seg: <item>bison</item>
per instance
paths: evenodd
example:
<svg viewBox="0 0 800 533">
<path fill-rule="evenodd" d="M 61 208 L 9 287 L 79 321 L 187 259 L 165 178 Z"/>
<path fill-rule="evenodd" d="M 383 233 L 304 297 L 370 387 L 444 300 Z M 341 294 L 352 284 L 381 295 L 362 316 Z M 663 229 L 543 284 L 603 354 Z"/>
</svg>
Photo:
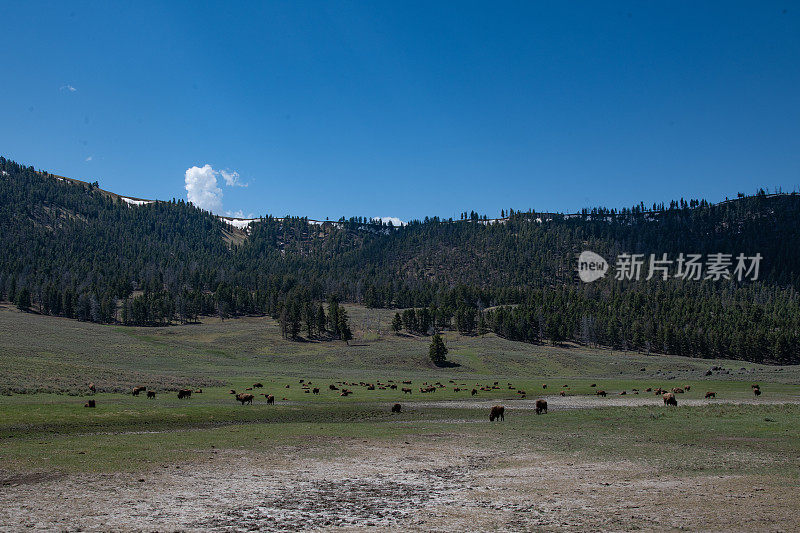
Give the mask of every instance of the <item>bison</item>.
<svg viewBox="0 0 800 533">
<path fill-rule="evenodd" d="M 676 387 L 672 389 L 673 394 L 674 393 L 684 393 L 684 389 L 683 389 L 679 387 Z"/>
<path fill-rule="evenodd" d="M 412 389 L 410 388 L 406 388 L 404 387 L 401 389 L 404 394 L 412 394 Z"/>
<path fill-rule="evenodd" d="M 318 395 L 320 393 L 320 389 L 318 388 L 313 388 L 312 390 L 313 394 Z"/>
<path fill-rule="evenodd" d="M 665 406 L 671 405 L 673 406 L 677 406 L 677 400 L 674 393 L 669 392 L 664 394 L 663 394 L 662 398 Z"/>
<path fill-rule="evenodd" d="M 542 414 L 546 414 L 547 412 L 547 401 L 546 401 L 542 399 L 537 399 L 535 403 L 535 412 L 537 415 Z"/>
<path fill-rule="evenodd" d="M 152 391 L 147 391 L 147 398 L 150 399 L 155 399 L 156 395 L 156 392 L 151 390 Z"/>
<path fill-rule="evenodd" d="M 753 387 L 753 392 L 755 396 L 760 396 L 761 394 L 760 388 L 759 387 L 755 387 L 754 389 Z"/>
<path fill-rule="evenodd" d="M 400 413 L 401 411 L 401 404 L 397 403 L 395 403 L 392 407 L 391 412 L 394 413 Z"/>
<path fill-rule="evenodd" d="M 241 393 L 236 395 L 236 400 L 241 402 L 242 405 L 248 404 L 252 405 L 252 404 L 254 398 L 254 394 L 249 394 Z"/>
<path fill-rule="evenodd" d="M 593 388 L 597 386 L 596 383 L 594 383 L 589 386 Z"/>
<path fill-rule="evenodd" d="M 191 389 L 182 389 L 178 391 L 178 399 L 190 398 L 192 391 Z"/>
<path fill-rule="evenodd" d="M 710 398 L 714 398 L 716 397 L 716 393 L 712 391 L 708 391 L 707 393 L 706 391 L 705 397 L 706 399 Z"/>
<path fill-rule="evenodd" d="M 473 396 L 477 395 L 478 392 L 474 387 L 471 391 L 471 396 Z"/>
<path fill-rule="evenodd" d="M 491 423 L 495 420 L 504 421 L 504 406 L 496 405 L 491 408 L 489 419 Z"/>
<path fill-rule="evenodd" d="M 92 399 L 87 401 L 84 406 L 86 408 L 94 408 L 96 407 L 96 403 L 95 400 Z"/>
<path fill-rule="evenodd" d="M 142 392 L 146 391 L 146 387 L 144 386 L 135 386 L 132 391 L 132 395 L 137 396 L 138 396 L 140 392 Z"/>
<path fill-rule="evenodd" d="M 88 387 L 89 390 L 93 393 L 97 392 L 96 391 L 96 388 L 94 383 L 90 383 Z"/>
<path fill-rule="evenodd" d="M 560 396 L 564 397 L 566 394 L 564 390 L 560 391 Z"/>
<path fill-rule="evenodd" d="M 596 390 L 596 395 L 604 397 L 608 394 L 603 390 L 598 390 L 597 392 Z"/>
<path fill-rule="evenodd" d="M 547 384 L 542 384 L 542 388 L 545 389 L 547 389 Z"/>
<path fill-rule="evenodd" d="M 253 388 L 263 388 L 263 384 L 259 382 L 253 384 Z"/>
<path fill-rule="evenodd" d="M 272 396 L 271 394 L 266 396 L 267 404 L 270 405 L 274 404 L 275 399 L 273 395 Z"/>
</svg>

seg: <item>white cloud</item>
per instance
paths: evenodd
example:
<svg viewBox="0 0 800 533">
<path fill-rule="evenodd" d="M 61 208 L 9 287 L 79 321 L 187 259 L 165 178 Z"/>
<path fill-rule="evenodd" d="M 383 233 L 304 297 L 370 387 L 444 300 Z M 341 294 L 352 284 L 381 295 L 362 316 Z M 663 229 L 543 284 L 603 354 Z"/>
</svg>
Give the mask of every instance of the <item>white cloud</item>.
<svg viewBox="0 0 800 533">
<path fill-rule="evenodd" d="M 218 172 L 224 178 L 226 186 L 232 186 L 247 187 L 248 185 L 247 183 L 243 183 L 240 181 L 240 177 L 239 173 L 235 171 L 230 171 L 222 170 Z"/>
<path fill-rule="evenodd" d="M 89 155 L 91 156 L 86 157 L 85 160 L 87 162 L 92 161 L 93 157 L 93 156 Z"/>
<path fill-rule="evenodd" d="M 202 167 L 193 166 L 185 171 L 185 188 L 187 192 L 187 200 L 202 209 L 217 213 L 222 210 L 222 202 L 223 192 L 217 185 L 216 175 L 219 173 L 207 164 Z"/>
<path fill-rule="evenodd" d="M 76 92 L 77 90 L 75 87 L 69 84 L 67 84 L 60 87 L 60 90 L 66 90 L 70 92 Z"/>
<path fill-rule="evenodd" d="M 387 223 L 391 222 L 394 227 L 405 225 L 405 222 L 396 217 L 373 217 L 373 221 L 389 224 Z"/>
</svg>

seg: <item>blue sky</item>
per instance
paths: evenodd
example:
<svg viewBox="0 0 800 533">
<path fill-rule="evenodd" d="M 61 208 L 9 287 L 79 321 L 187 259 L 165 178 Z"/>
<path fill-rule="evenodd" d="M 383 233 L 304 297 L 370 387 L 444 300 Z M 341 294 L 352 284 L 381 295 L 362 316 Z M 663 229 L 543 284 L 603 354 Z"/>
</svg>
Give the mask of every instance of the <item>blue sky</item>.
<svg viewBox="0 0 800 533">
<path fill-rule="evenodd" d="M 195 198 L 210 198 L 214 211 L 337 218 L 341 216 L 450 217 L 471 209 L 492 216 L 506 208 L 569 211 L 596 205 L 619 207 L 694 196 L 716 201 L 761 187 L 797 189 L 800 184 L 800 5 L 788 2 L 546 2 L 495 3 L 447 2 L 136 2 L 125 3 L 7 2 L 0 4 L 2 75 L 0 79 L 0 155 L 69 177 L 99 181 L 102 187 L 126 195 L 157 199 L 186 198 L 187 169 Z"/>
</svg>

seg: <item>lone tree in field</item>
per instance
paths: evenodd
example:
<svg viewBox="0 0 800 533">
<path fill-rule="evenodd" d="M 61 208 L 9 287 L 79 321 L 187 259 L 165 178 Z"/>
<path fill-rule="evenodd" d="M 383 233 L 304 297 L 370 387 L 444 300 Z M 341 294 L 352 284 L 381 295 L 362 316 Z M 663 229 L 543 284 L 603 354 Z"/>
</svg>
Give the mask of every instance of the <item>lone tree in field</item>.
<svg viewBox="0 0 800 533">
<path fill-rule="evenodd" d="M 429 350 L 429 355 L 433 363 L 438 366 L 443 365 L 446 361 L 446 355 L 448 350 L 439 334 L 438 333 L 433 335 Z"/>
<path fill-rule="evenodd" d="M 397 336 L 400 332 L 402 328 L 402 320 L 401 316 L 399 312 L 397 312 L 393 318 L 391 328 Z"/>
</svg>

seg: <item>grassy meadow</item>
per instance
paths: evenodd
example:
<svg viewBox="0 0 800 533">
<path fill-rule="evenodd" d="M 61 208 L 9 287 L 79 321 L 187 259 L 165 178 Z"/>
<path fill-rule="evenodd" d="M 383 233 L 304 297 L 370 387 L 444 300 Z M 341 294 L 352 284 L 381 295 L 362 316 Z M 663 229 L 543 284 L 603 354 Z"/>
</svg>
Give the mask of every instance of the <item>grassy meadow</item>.
<svg viewBox="0 0 800 533">
<path fill-rule="evenodd" d="M 685 359 L 571 346 L 557 347 L 512 342 L 494 336 L 464 337 L 450 331 L 444 334 L 453 368 L 435 368 L 427 359 L 429 338 L 392 334 L 388 326 L 394 311 L 348 307 L 356 337 L 351 343 L 283 340 L 273 319 L 257 317 L 232 320 L 204 319 L 203 323 L 159 328 L 130 328 L 91 324 L 21 312 L 7 306 L 0 309 L 0 392 L 0 471 L 7 479 L 24 472 L 138 471 L 159 465 L 188 462 L 221 449 L 255 450 L 313 442 L 323 453 L 340 454 L 342 442 L 353 440 L 392 443 L 415 439 L 467 440 L 510 451 L 520 446 L 576 458 L 606 460 L 640 460 L 655 469 L 681 473 L 770 472 L 796 481 L 800 452 L 800 368 L 770 367 L 735 361 Z M 566 398 L 593 398 L 597 389 L 608 391 L 608 404 L 586 408 L 552 409 L 545 417 L 520 407 L 520 388 L 529 400 L 565 391 Z M 696 403 L 667 410 L 646 387 L 692 387 L 678 399 Z M 355 392 L 345 399 L 328 387 L 336 382 L 390 382 L 397 384 L 397 390 L 344 385 Z M 262 383 L 252 407 L 238 404 L 228 390 L 243 391 L 257 382 Z M 487 405 L 502 403 L 508 412 L 504 423 L 489 424 Z M 158 392 L 155 400 L 129 394 L 136 384 Z M 177 399 L 176 388 L 203 389 L 187 400 Z M 445 385 L 434 393 L 420 394 L 421 385 L 438 381 Z M 626 397 L 649 402 L 626 405 L 615 404 L 624 389 Z M 755 381 L 761 384 L 763 395 L 755 400 L 749 386 Z M 300 379 L 320 388 L 318 396 L 303 389 Z M 499 388 L 471 395 L 470 390 L 495 383 Z M 394 401 L 404 404 L 400 415 L 389 412 Z M 718 401 L 702 399 L 708 390 L 716 391 Z M 277 405 L 266 405 L 265 393 L 274 394 Z M 91 396 L 97 403 L 95 410 L 82 407 Z M 89 396 L 88 383 L 94 383 L 98 393 Z M 400 387 L 412 387 L 412 395 L 402 394 Z M 705 375 L 713 365 L 726 369 Z"/>
</svg>

